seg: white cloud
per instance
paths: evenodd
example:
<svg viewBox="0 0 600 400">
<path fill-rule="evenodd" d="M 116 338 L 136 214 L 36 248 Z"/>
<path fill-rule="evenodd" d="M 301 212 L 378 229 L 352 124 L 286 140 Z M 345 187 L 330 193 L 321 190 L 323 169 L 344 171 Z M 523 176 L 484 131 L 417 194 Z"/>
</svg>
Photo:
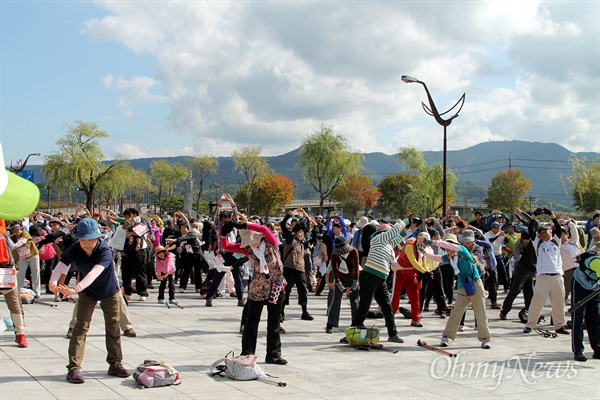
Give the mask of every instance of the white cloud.
<svg viewBox="0 0 600 400">
<path fill-rule="evenodd" d="M 440 150 L 442 128 L 421 110 L 419 101 L 427 101 L 422 86 L 402 84 L 400 76 L 408 73 L 426 81 L 440 111 L 448 108 L 466 91 L 467 101 L 460 115 L 448 129 L 450 148 L 463 148 L 485 140 L 514 138 L 548 142 L 548 136 L 572 150 L 588 150 L 589 136 L 599 133 L 598 95 L 599 79 L 598 4 L 591 2 L 496 1 L 474 2 L 201 2 L 143 2 L 101 2 L 108 15 L 84 22 L 81 31 L 91 39 L 117 41 L 135 52 L 153 55 L 160 66 L 153 77 L 142 76 L 124 77 L 121 71 L 107 71 L 101 82 L 108 88 L 118 92 L 118 102 L 129 116 L 142 119 L 135 104 L 166 101 L 171 111 L 170 130 L 191 142 L 193 148 L 217 155 L 230 154 L 237 146 L 262 145 L 265 155 L 281 154 L 298 146 L 303 136 L 323 123 L 334 125 L 349 138 L 352 145 L 364 151 L 395 152 L 400 145 L 409 144 L 424 150 Z"/>
</svg>

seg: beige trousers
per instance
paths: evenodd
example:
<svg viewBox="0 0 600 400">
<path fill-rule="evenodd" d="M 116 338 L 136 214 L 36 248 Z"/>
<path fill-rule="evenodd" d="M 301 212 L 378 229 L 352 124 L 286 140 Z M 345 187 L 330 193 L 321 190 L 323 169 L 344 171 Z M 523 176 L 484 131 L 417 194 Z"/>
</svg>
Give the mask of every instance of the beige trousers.
<svg viewBox="0 0 600 400">
<path fill-rule="evenodd" d="M 528 320 L 526 327 L 533 329 L 537 324 L 546 300 L 549 295 L 552 308 L 552 316 L 555 329 L 558 329 L 564 326 L 565 322 L 564 310 L 565 306 L 565 291 L 563 277 L 558 275 L 537 275 L 534 291 L 529 310 Z"/>
<path fill-rule="evenodd" d="M 470 297 L 466 295 L 464 288 L 458 289 L 454 308 L 451 313 L 444 330 L 443 335 L 453 340 L 455 339 L 461 319 L 469 304 L 471 304 L 474 312 L 477 324 L 478 338 L 480 341 L 484 339 L 491 341 L 491 335 L 489 329 L 486 312 L 485 297 L 485 291 L 481 279 L 474 280 L 475 294 Z"/>
</svg>

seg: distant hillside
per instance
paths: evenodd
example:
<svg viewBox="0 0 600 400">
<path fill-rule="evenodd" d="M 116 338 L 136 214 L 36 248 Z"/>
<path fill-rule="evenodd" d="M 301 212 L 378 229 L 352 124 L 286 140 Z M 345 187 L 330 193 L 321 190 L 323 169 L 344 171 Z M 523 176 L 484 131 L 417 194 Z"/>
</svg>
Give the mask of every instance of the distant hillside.
<svg viewBox="0 0 600 400">
<path fill-rule="evenodd" d="M 565 192 L 561 179 L 561 174 L 568 174 L 570 170 L 569 159 L 573 153 L 561 146 L 553 143 L 536 143 L 516 141 L 486 142 L 464 149 L 448 151 L 446 164 L 459 176 L 459 184 L 457 188 L 457 201 L 482 201 L 487 195 L 486 190 L 493 176 L 502 170 L 507 170 L 510 166 L 524 171 L 524 176 L 532 181 L 530 196 L 535 197 L 540 204 L 551 202 L 569 209 L 572 203 L 571 195 Z M 316 193 L 303 179 L 301 170 L 296 167 L 299 156 L 299 148 L 284 154 L 265 158 L 275 173 L 287 176 L 295 183 L 294 198 L 317 198 Z M 382 153 L 366 153 L 362 171 L 367 174 L 377 183 L 385 176 L 407 170 L 403 166 L 399 165 L 395 156 Z M 233 161 L 231 157 L 218 157 L 219 167 L 217 175 L 207 177 L 209 183 L 222 179 L 224 190 L 235 191 L 238 186 L 238 175 L 233 170 Z M 185 156 L 175 157 L 147 158 L 130 160 L 131 165 L 135 168 L 149 171 L 152 162 L 163 158 L 171 163 L 185 163 Z M 441 163 L 443 159 L 443 151 L 427 151 L 422 153 L 428 163 Z M 39 166 L 31 166 L 35 174 L 35 182 L 43 185 L 44 179 L 39 170 Z M 593 152 L 575 153 L 578 157 L 585 157 L 590 160 L 600 157 L 598 153 Z M 210 191 L 216 190 L 207 188 L 207 196 L 211 196 Z"/>
</svg>

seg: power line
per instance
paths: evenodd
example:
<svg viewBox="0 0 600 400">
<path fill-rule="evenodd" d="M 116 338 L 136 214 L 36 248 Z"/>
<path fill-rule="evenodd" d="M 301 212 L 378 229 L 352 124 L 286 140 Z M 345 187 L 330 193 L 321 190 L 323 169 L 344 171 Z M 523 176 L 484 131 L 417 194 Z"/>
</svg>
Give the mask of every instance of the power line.
<svg viewBox="0 0 600 400">
<path fill-rule="evenodd" d="M 515 160 L 524 161 L 545 162 L 550 162 L 565 163 L 569 163 L 569 161 L 553 160 L 535 159 L 514 158 L 513 158 L 511 159 Z"/>
<path fill-rule="evenodd" d="M 464 175 L 467 174 L 483 172 L 488 171 L 498 170 L 499 168 L 500 167 L 496 167 L 494 168 L 480 169 L 476 171 L 458 172 L 456 172 L 460 175 Z"/>
<path fill-rule="evenodd" d="M 518 168 L 537 169 L 557 170 L 571 170 L 571 168 L 553 167 L 534 166 L 527 166 L 513 165 L 513 167 Z"/>
<path fill-rule="evenodd" d="M 491 164 L 495 163 L 500 162 L 506 161 L 506 159 L 499 159 L 501 160 L 497 160 L 479 163 L 466 165 L 451 167 L 453 169 L 462 168 L 466 168 L 476 166 Z"/>
</svg>

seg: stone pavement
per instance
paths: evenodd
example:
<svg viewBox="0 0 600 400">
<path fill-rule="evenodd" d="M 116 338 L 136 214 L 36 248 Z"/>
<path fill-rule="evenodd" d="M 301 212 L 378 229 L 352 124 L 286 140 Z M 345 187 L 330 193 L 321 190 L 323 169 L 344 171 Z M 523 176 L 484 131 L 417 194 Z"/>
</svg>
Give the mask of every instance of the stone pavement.
<svg viewBox="0 0 600 400">
<path fill-rule="evenodd" d="M 101 310 L 96 309 L 88 337 L 82 371 L 86 379 L 83 385 L 70 384 L 65 380 L 68 342 L 65 335 L 74 305 L 63 301 L 55 308 L 40 304 L 24 305 L 29 345 L 27 349 L 16 348 L 13 332 L 0 333 L 0 399 L 7 399 L 182 399 L 271 399 L 275 398 L 302 399 L 398 398 L 409 399 L 476 399 L 483 398 L 506 399 L 600 399 L 600 360 L 591 359 L 591 352 L 586 342 L 586 353 L 590 359 L 585 363 L 573 362 L 569 336 L 544 338 L 534 333 L 525 335 L 514 310 L 507 321 L 499 321 L 497 309 L 488 311 L 492 335 L 491 350 L 480 349 L 473 323 L 473 314 L 469 311 L 465 329 L 447 349 L 458 354 L 456 359 L 416 346 L 419 339 L 438 345 L 445 321 L 429 312 L 424 313 L 423 328 L 410 328 L 410 321 L 397 314 L 396 323 L 404 344 L 386 343 L 387 335 L 383 327 L 382 341 L 387 347 L 400 350 L 397 354 L 383 351 L 358 351 L 338 342 L 343 333 L 325 334 L 326 296 L 309 296 L 309 309 L 315 321 L 300 320 L 300 307 L 295 304 L 295 292 L 286 311 L 286 334 L 282 335 L 283 357 L 289 361 L 288 366 L 264 365 L 266 317 L 264 309 L 257 349 L 262 370 L 288 383 L 285 388 L 258 381 L 243 382 L 212 376 L 208 373 L 210 365 L 230 351 L 240 352 L 241 336 L 238 332 L 241 310 L 235 298 L 225 297 L 215 300 L 211 309 L 194 293 L 176 294 L 184 309 L 156 304 L 156 289 L 147 302 L 131 301 L 129 309 L 138 338 L 123 337 L 124 365 L 131 371 L 146 358 L 162 359 L 179 370 L 182 377 L 181 385 L 161 388 L 141 389 L 132 378 L 123 379 L 108 377 Z M 343 303 L 341 325 L 351 324 L 348 303 Z M 1 304 L 0 314 L 8 315 L 7 305 Z M 383 319 L 367 320 L 382 326 Z M 50 302 L 53 296 L 43 295 L 43 300 Z"/>
</svg>

